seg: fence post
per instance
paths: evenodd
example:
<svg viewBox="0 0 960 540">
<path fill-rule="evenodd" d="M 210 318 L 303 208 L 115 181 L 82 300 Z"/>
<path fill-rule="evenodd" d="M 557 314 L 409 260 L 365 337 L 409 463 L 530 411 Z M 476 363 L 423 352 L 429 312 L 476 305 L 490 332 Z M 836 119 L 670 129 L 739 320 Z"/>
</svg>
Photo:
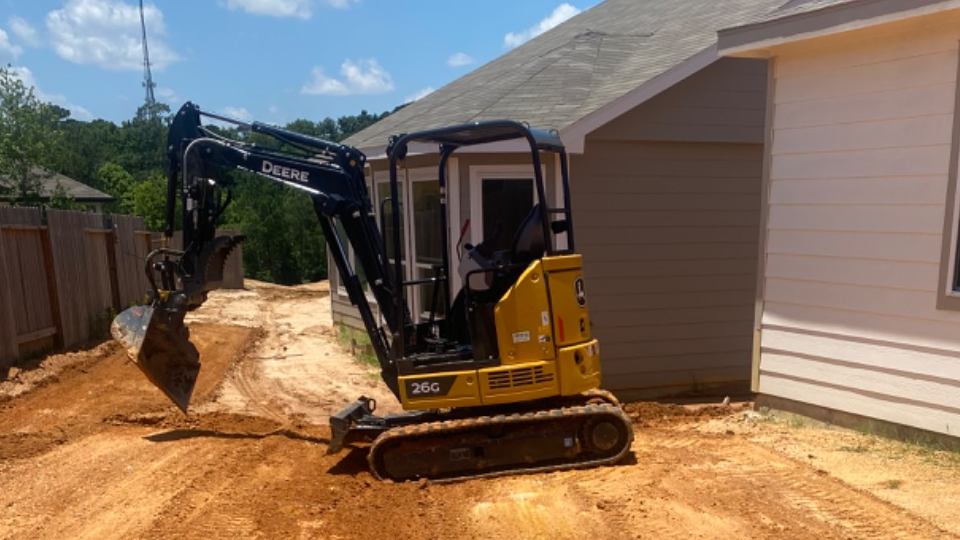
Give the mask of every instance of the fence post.
<svg viewBox="0 0 960 540">
<path fill-rule="evenodd" d="M 49 227 L 43 227 L 41 230 L 41 241 L 48 292 L 53 320 L 56 329 L 55 344 L 58 349 L 63 349 L 65 341 L 63 325 L 60 307 L 59 295 L 55 273 L 56 273 Z"/>
<path fill-rule="evenodd" d="M 9 296 L 12 290 L 12 286 L 9 282 L 6 264 L 6 254 L 4 246 L 2 228 L 0 228 L 0 379 L 6 378 L 9 368 L 13 366 L 19 355 L 15 321 L 13 317 L 13 311 Z"/>
<path fill-rule="evenodd" d="M 121 304 L 118 273 L 116 249 L 117 237 L 117 229 L 111 224 L 109 233 L 105 235 L 106 247 L 108 262 L 109 274 L 113 309 L 118 313 L 121 309 Z"/>
</svg>

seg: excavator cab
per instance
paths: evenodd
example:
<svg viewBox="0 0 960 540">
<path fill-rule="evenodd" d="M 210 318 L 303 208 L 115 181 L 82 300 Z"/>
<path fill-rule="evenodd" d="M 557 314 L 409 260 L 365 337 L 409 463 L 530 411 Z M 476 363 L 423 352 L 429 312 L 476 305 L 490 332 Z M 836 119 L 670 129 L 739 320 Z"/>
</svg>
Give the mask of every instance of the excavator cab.
<svg viewBox="0 0 960 540">
<path fill-rule="evenodd" d="M 577 376 L 568 373 L 566 387 L 560 385 L 562 366 L 558 361 L 557 338 L 569 345 L 587 346 L 591 341 L 584 303 L 578 306 L 574 283 L 565 284 L 566 278 L 583 283 L 580 256 L 575 252 L 566 153 L 557 133 L 532 128 L 518 122 L 499 120 L 438 128 L 392 137 L 386 151 L 390 162 L 393 235 L 385 240 L 400 246 L 397 177 L 410 148 L 437 147 L 440 200 L 439 210 L 441 257 L 438 276 L 429 282 L 442 303 L 443 321 L 432 317 L 415 325 L 397 323 L 398 337 L 394 340 L 401 402 L 407 410 L 529 401 L 534 398 L 567 395 L 599 386 L 599 363 L 587 362 Z M 475 245 L 466 245 L 457 260 L 450 256 L 447 219 L 446 178 L 451 156 L 467 147 L 508 142 L 528 157 L 532 172 L 532 206 L 523 219 L 514 218 L 506 231 L 501 223 L 485 228 L 491 231 Z M 408 287 L 424 286 L 424 280 L 398 280 L 402 290 L 396 301 L 405 305 Z M 447 392 L 423 392 L 424 384 L 433 389 L 435 380 L 453 380 Z M 545 171 L 550 169 L 560 193 L 548 193 Z M 571 340 L 572 332 L 566 330 L 571 323 L 576 324 L 578 340 Z M 402 277 L 404 268 L 395 260 L 394 274 Z M 462 285 L 455 290 L 452 275 L 459 275 Z M 502 386 L 500 379 L 518 382 Z M 518 384 L 529 379 L 531 385 Z M 472 378 L 478 384 L 466 384 Z M 526 378 L 526 373 L 540 373 Z"/>
</svg>

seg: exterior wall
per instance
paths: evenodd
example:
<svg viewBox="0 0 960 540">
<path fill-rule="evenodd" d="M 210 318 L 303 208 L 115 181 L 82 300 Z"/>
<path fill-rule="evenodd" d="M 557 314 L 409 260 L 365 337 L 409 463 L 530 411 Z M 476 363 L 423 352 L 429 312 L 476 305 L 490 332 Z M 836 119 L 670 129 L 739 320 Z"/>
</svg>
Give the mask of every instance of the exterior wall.
<svg viewBox="0 0 960 540">
<path fill-rule="evenodd" d="M 604 386 L 636 395 L 659 395 L 700 390 L 710 386 L 734 384 L 745 386 L 749 380 L 756 288 L 767 64 L 764 60 L 723 59 L 588 135 L 584 154 L 570 155 L 572 201 L 577 251 L 583 253 L 594 335 L 602 342 Z M 470 216 L 469 182 L 471 166 L 530 163 L 525 155 L 485 155 L 462 153 L 458 158 L 460 225 Z M 339 297 L 332 281 L 335 320 L 359 322 L 345 297 Z M 555 163 L 546 163 L 548 196 L 553 200 L 556 186 Z M 409 167 L 436 166 L 435 156 L 413 156 Z M 375 171 L 386 169 L 385 159 L 370 162 Z"/>
<path fill-rule="evenodd" d="M 940 14 L 936 18 L 916 19 L 782 47 L 774 56 L 772 140 L 768 192 L 758 390 L 765 394 L 954 435 L 960 433 L 960 313 L 937 308 L 944 247 L 956 241 L 943 238 L 945 211 L 955 203 L 947 197 L 951 165 L 960 27 L 958 16 Z"/>
<path fill-rule="evenodd" d="M 605 387 L 620 390 L 645 390 L 644 394 L 667 394 L 701 389 L 706 386 L 749 381 L 757 262 L 762 144 L 631 142 L 588 142 L 586 156 L 573 156 L 573 194 L 576 249 L 583 254 L 594 335 L 601 340 Z"/>
<path fill-rule="evenodd" d="M 749 380 L 757 264 L 766 80 L 766 61 L 721 60 L 589 136 L 584 155 L 572 155 L 572 185 L 576 248 L 584 255 L 594 335 L 601 340 L 605 387 L 638 395 L 659 395 L 702 390 L 713 385 L 745 384 Z"/>
</svg>

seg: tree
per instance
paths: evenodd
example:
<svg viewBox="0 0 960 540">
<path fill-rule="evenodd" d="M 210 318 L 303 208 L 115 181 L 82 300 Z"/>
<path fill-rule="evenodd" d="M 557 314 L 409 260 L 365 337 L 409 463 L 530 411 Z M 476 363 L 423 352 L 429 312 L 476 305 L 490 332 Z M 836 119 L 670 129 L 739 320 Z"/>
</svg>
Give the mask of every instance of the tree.
<svg viewBox="0 0 960 540">
<path fill-rule="evenodd" d="M 106 210 L 115 212 L 121 209 L 130 210 L 124 207 L 123 198 L 127 193 L 136 183 L 132 175 L 119 165 L 111 162 L 106 162 L 99 170 L 97 174 L 99 188 L 115 198 L 119 202 L 110 204 Z"/>
<path fill-rule="evenodd" d="M 0 67 L 0 183 L 0 187 L 22 201 L 39 196 L 40 188 L 38 167 L 43 164 L 57 142 L 59 135 L 58 123 L 70 114 L 64 109 L 41 101 L 35 96 L 33 87 L 27 87 L 11 66 Z"/>
<path fill-rule="evenodd" d="M 147 228 L 153 231 L 159 231 L 163 229 L 165 222 L 166 196 L 166 178 L 162 173 L 156 172 L 141 182 L 132 184 L 128 188 L 123 194 L 120 205 L 123 211 L 142 217 Z"/>
<path fill-rule="evenodd" d="M 55 188 L 50 196 L 49 202 L 46 207 L 61 210 L 81 210 L 83 206 L 75 201 L 74 197 L 69 194 L 59 181 L 57 181 Z"/>
</svg>

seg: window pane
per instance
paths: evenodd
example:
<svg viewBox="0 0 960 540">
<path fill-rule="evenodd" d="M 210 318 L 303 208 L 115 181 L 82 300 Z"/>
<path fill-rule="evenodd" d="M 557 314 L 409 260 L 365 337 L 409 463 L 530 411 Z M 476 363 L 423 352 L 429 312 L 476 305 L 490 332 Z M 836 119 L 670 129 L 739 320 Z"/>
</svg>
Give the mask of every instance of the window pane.
<svg viewBox="0 0 960 540">
<path fill-rule="evenodd" d="M 333 219 L 334 227 L 346 254 L 347 261 L 357 275 L 364 290 L 369 290 L 367 279 L 363 267 L 358 263 L 352 247 L 349 242 L 344 228 L 339 219 Z M 341 278 L 340 287 L 344 286 Z"/>
<path fill-rule="evenodd" d="M 434 284 L 416 285 L 418 290 L 420 311 L 423 321 L 427 319 L 432 308 L 434 289 Z M 441 319 L 444 315 L 444 301 L 442 288 L 443 284 L 441 282 L 440 287 L 437 291 L 437 310 L 436 319 Z M 420 268 L 416 268 L 416 279 L 425 279 L 435 277 L 432 269 Z"/>
<path fill-rule="evenodd" d="M 442 248 L 439 182 L 435 181 L 418 181 L 413 183 L 413 195 L 416 262 L 424 264 L 440 264 L 442 256 Z"/>
<path fill-rule="evenodd" d="M 378 197 L 376 202 L 383 211 L 383 230 L 381 231 L 386 245 L 386 252 L 389 259 L 394 260 L 395 254 L 393 246 L 393 232 L 392 201 L 382 205 L 382 202 L 390 197 L 390 183 L 378 183 L 377 188 Z M 398 184 L 399 207 L 402 215 L 403 209 L 403 186 Z M 401 247 L 400 252 L 402 257 L 403 251 L 402 247 L 405 242 L 405 233 L 402 218 L 400 224 Z"/>
<path fill-rule="evenodd" d="M 483 179 L 482 186 L 483 242 L 492 252 L 510 249 L 513 238 L 520 225 L 533 207 L 533 181 L 529 179 Z"/>
</svg>

